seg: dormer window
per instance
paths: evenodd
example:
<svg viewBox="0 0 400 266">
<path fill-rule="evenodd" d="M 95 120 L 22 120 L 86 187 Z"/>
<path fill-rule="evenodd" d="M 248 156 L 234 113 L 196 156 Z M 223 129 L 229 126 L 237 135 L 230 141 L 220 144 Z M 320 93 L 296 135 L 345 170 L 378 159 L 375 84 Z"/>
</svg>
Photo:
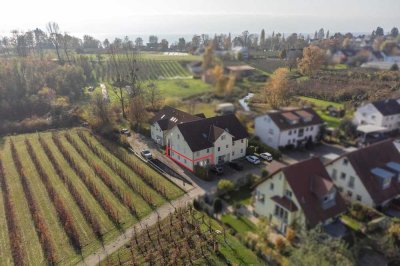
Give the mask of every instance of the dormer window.
<svg viewBox="0 0 400 266">
<path fill-rule="evenodd" d="M 371 173 L 378 178 L 379 182 L 381 185 L 382 189 L 387 189 L 390 185 L 392 179 L 395 175 L 395 174 L 386 170 L 382 168 L 376 167 L 371 170 Z"/>
<path fill-rule="evenodd" d="M 334 187 L 329 193 L 324 196 L 321 200 L 322 207 L 325 209 L 327 209 L 335 205 L 336 201 L 335 202 L 336 196 L 336 190 Z"/>
<path fill-rule="evenodd" d="M 391 170 L 392 171 L 394 172 L 392 173 L 397 173 L 397 180 L 400 184 L 400 163 L 394 162 L 390 162 L 386 164 L 387 168 Z"/>
</svg>

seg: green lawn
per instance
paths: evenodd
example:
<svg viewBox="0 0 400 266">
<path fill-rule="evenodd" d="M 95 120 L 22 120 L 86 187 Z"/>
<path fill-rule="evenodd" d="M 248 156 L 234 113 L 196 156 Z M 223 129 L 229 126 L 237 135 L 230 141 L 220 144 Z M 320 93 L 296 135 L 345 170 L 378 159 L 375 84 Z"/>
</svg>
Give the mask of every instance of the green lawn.
<svg viewBox="0 0 400 266">
<path fill-rule="evenodd" d="M 250 220 L 243 216 L 237 217 L 231 214 L 226 214 L 228 215 L 222 215 L 221 221 L 226 224 L 230 225 L 237 233 L 244 233 L 250 231 L 255 232 L 257 228 L 255 224 L 250 221 Z"/>
<path fill-rule="evenodd" d="M 211 85 L 205 83 L 199 79 L 182 79 L 180 80 L 158 80 L 154 82 L 160 90 L 162 96 L 171 98 L 176 97 L 180 99 L 183 98 L 208 92 L 212 91 L 213 89 Z"/>
<path fill-rule="evenodd" d="M 342 103 L 333 102 L 319 99 L 303 96 L 299 96 L 298 98 L 302 100 L 307 101 L 313 104 L 318 107 L 325 108 L 331 105 L 332 106 L 337 108 L 342 109 L 344 108 L 344 104 Z"/>
<path fill-rule="evenodd" d="M 359 222 L 347 215 L 342 215 L 341 218 L 340 218 L 343 223 L 355 231 L 360 231 L 363 225 Z"/>
</svg>

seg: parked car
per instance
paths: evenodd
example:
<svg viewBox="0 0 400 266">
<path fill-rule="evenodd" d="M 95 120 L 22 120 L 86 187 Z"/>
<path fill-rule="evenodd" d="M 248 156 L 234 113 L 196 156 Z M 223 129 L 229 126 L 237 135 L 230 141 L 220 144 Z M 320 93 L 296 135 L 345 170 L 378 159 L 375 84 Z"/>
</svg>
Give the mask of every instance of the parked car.
<svg viewBox="0 0 400 266">
<path fill-rule="evenodd" d="M 266 152 L 264 153 L 259 154 L 259 157 L 269 162 L 271 162 L 273 159 L 272 155 L 269 153 Z"/>
<path fill-rule="evenodd" d="M 228 165 L 232 168 L 238 171 L 244 170 L 243 169 L 243 165 L 238 162 L 229 162 Z"/>
<path fill-rule="evenodd" d="M 253 155 L 249 155 L 245 157 L 247 161 L 251 163 L 256 165 L 259 164 L 260 164 L 260 160 L 257 156 Z"/>
<path fill-rule="evenodd" d="M 218 175 L 222 175 L 223 173 L 223 167 L 219 165 L 214 165 L 216 166 L 212 166 L 210 169 L 210 171 L 217 174 Z"/>
<path fill-rule="evenodd" d="M 125 128 L 121 129 L 120 133 L 125 135 L 130 136 L 131 134 L 129 130 Z"/>
<path fill-rule="evenodd" d="M 141 155 L 145 158 L 149 160 L 152 159 L 152 155 L 150 151 L 148 150 L 142 150 L 141 153 Z"/>
</svg>

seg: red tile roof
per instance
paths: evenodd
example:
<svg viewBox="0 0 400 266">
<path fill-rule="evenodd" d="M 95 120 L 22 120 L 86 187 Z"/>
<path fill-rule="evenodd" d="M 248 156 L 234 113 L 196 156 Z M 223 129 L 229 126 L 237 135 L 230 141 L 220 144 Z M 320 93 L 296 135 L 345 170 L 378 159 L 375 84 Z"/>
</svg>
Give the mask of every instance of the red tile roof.
<svg viewBox="0 0 400 266">
<path fill-rule="evenodd" d="M 319 158 L 313 158 L 288 166 L 282 169 L 284 175 L 299 203 L 305 215 L 308 226 L 314 226 L 330 218 L 335 217 L 346 210 L 345 202 L 341 195 L 337 191 L 336 195 L 335 204 L 328 208 L 323 208 L 321 200 L 323 196 L 332 190 L 334 186 L 324 166 Z"/>
<path fill-rule="evenodd" d="M 375 204 L 379 205 L 391 199 L 400 194 L 400 184 L 395 176 L 392 180 L 390 185 L 387 189 L 383 189 L 378 177 L 370 171 L 375 168 L 381 168 L 390 172 L 394 172 L 386 165 L 390 162 L 400 163 L 400 154 L 394 144 L 392 139 L 378 142 L 371 145 L 345 154 L 327 164 L 329 165 L 344 157 L 348 159 L 350 164 L 352 165 L 356 173 L 372 198 Z"/>
</svg>

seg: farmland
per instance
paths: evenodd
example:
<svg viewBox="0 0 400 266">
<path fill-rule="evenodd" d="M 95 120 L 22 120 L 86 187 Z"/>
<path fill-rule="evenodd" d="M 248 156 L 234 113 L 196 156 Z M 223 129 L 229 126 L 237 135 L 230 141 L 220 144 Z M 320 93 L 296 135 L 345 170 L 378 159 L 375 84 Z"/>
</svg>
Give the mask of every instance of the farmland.
<svg viewBox="0 0 400 266">
<path fill-rule="evenodd" d="M 245 265 L 262 265 L 255 254 L 244 246 L 234 237 L 224 230 L 222 226 L 212 219 L 202 213 L 196 211 L 190 207 L 183 209 L 178 209 L 163 220 L 159 220 L 156 225 L 149 227 L 143 227 L 141 231 L 133 235 L 129 243 L 123 248 L 112 254 L 103 261 L 101 265 Z"/>
<path fill-rule="evenodd" d="M 133 155 L 107 141 L 97 138 L 85 129 L 74 129 L 66 131 L 58 131 L 14 136 L 5 138 L 0 147 L 0 213 L 5 214 L 0 216 L 0 244 L 1 264 L 34 265 L 53 264 L 68 265 L 75 264 L 105 243 L 110 241 L 158 207 L 182 195 L 183 191 L 148 167 Z"/>
</svg>

